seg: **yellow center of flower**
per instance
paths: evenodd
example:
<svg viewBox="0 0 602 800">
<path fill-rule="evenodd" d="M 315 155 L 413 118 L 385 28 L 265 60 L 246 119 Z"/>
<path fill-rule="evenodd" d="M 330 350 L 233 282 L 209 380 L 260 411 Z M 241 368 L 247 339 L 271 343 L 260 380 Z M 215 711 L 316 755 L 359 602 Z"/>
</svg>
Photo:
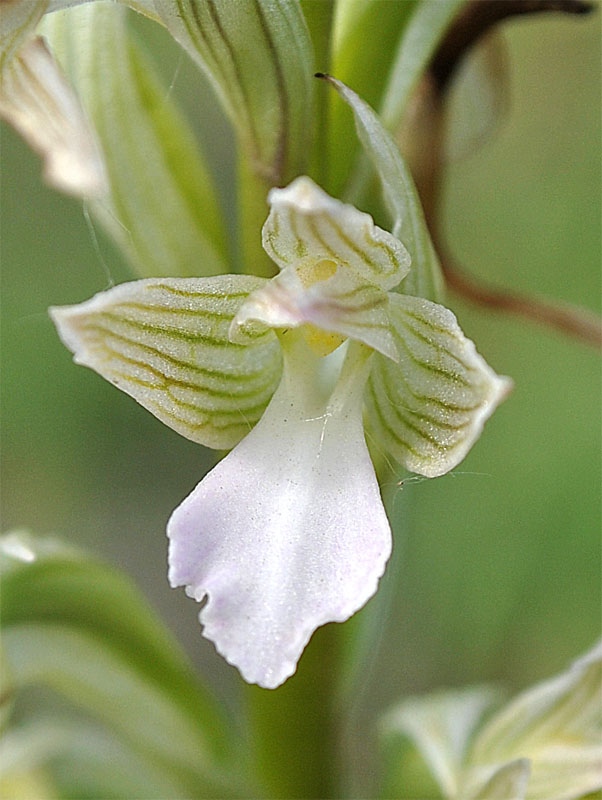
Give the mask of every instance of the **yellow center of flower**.
<svg viewBox="0 0 602 800">
<path fill-rule="evenodd" d="M 316 283 L 326 281 L 335 275 L 337 269 L 337 265 L 333 260 L 323 259 L 318 261 L 306 263 L 297 267 L 297 274 L 304 288 L 308 288 Z"/>
<path fill-rule="evenodd" d="M 343 343 L 346 338 L 340 334 L 323 330 L 308 322 L 302 328 L 305 340 L 316 355 L 323 357 L 328 355 Z M 297 274 L 304 287 L 308 288 L 317 283 L 326 281 L 335 275 L 338 266 L 333 260 L 323 259 L 318 261 L 306 263 L 297 268 Z"/>
</svg>

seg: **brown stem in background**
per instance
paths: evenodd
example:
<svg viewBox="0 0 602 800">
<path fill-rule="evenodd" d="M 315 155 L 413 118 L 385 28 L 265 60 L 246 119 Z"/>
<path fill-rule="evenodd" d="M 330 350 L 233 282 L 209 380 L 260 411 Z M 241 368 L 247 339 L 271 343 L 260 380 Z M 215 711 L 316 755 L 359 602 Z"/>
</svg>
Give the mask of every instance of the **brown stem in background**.
<svg viewBox="0 0 602 800">
<path fill-rule="evenodd" d="M 587 14 L 594 10 L 594 4 L 585 0 L 470 0 L 452 24 L 433 57 L 429 69 L 440 93 L 444 92 L 450 79 L 466 52 L 494 26 L 500 22 L 511 17 L 553 11 L 577 15 Z"/>
<path fill-rule="evenodd" d="M 558 305 L 531 296 L 495 288 L 476 280 L 447 255 L 438 250 L 447 284 L 456 292 L 472 302 L 534 320 L 580 339 L 599 348 L 602 347 L 602 327 L 600 319 L 594 314 L 581 309 Z"/>
<path fill-rule="evenodd" d="M 424 103 L 431 104 L 429 137 L 432 148 L 429 156 L 422 155 L 416 177 L 427 220 L 448 286 L 460 295 L 474 303 L 527 318 L 566 333 L 598 348 L 602 347 L 602 323 L 598 317 L 584 310 L 561 305 L 487 285 L 476 279 L 447 252 L 440 233 L 439 212 L 441 173 L 440 147 L 443 119 L 442 111 L 449 82 L 462 59 L 474 44 L 495 25 L 510 17 L 549 11 L 556 11 L 573 14 L 590 13 L 596 6 L 584 0 L 470 0 L 452 24 L 431 60 L 424 84 Z"/>
</svg>

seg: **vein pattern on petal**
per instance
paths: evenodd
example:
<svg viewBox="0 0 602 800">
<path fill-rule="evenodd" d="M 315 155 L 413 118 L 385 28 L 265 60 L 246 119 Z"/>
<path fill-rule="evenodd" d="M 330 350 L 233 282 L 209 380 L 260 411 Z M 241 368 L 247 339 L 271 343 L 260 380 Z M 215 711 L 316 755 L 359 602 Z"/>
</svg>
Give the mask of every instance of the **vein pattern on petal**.
<svg viewBox="0 0 602 800">
<path fill-rule="evenodd" d="M 385 290 L 395 287 L 409 271 L 410 256 L 398 239 L 375 225 L 371 216 L 329 196 L 310 179 L 304 176 L 296 179 L 284 189 L 272 189 L 267 197 L 271 210 L 263 229 L 263 244 L 266 251 L 281 269 L 303 261 L 312 263 L 326 259 L 347 267 L 367 281 Z"/>
<path fill-rule="evenodd" d="M 214 642 L 219 652 L 240 670 L 245 680 L 273 689 L 293 673 L 302 651 L 316 627 L 331 621 L 344 621 L 363 605 L 375 591 L 391 549 L 390 530 L 362 430 L 361 397 L 367 371 L 341 387 L 341 398 L 320 403 L 318 387 L 308 389 L 307 372 L 328 359 L 319 359 L 306 348 L 300 348 L 295 363 L 285 367 L 283 379 L 263 418 L 245 439 L 215 467 L 174 512 L 167 527 L 170 539 L 169 576 L 172 586 L 185 586 L 187 593 L 198 601 L 209 598 L 200 614 L 205 636 Z"/>
<path fill-rule="evenodd" d="M 472 342 L 464 336 L 452 312 L 439 305 L 420 298 L 396 295 L 390 297 L 390 314 L 399 356 L 399 365 L 376 355 L 366 394 L 371 421 L 381 445 L 410 470 L 429 477 L 445 474 L 461 461 L 480 434 L 483 424 L 510 389 L 511 381 L 496 375 L 477 352 Z"/>
<path fill-rule="evenodd" d="M 281 371 L 280 347 L 273 333 L 266 330 L 245 345 L 230 343 L 228 333 L 232 319 L 248 294 L 262 284 L 262 278 L 228 275 L 214 278 L 184 279 L 147 279 L 124 284 L 97 295 L 87 302 L 76 306 L 51 309 L 51 315 L 65 344 L 75 355 L 76 362 L 90 367 L 134 398 L 166 424 L 189 439 L 217 449 L 232 448 L 261 417 L 277 385 Z"/>
<path fill-rule="evenodd" d="M 388 312 L 389 304 L 388 294 L 350 270 L 337 265 L 332 261 L 324 260 L 304 265 L 288 267 L 250 296 L 241 307 L 233 322 L 232 335 L 234 340 L 244 341 L 248 331 L 255 332 L 257 323 L 276 328 L 307 326 L 308 340 L 315 342 L 318 354 L 326 355 L 348 337 L 360 341 L 391 359 L 398 360 L 397 348 L 391 331 Z M 323 281 L 315 275 L 327 275 Z"/>
</svg>

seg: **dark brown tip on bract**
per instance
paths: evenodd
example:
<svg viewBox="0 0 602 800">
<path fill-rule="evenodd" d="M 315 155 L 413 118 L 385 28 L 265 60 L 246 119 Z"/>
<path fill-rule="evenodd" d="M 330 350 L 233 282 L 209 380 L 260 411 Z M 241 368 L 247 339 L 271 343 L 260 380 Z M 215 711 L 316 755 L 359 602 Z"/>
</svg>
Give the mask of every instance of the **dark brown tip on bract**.
<svg viewBox="0 0 602 800">
<path fill-rule="evenodd" d="M 316 72 L 314 75 L 315 78 L 324 79 L 328 79 L 330 76 L 324 73 L 320 72 Z"/>
</svg>

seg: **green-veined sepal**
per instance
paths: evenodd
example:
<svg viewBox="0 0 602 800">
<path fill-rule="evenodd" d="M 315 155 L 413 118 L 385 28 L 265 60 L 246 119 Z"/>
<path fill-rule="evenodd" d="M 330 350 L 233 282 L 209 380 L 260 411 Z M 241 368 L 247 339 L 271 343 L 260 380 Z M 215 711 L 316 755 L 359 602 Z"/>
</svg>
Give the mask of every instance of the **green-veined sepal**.
<svg viewBox="0 0 602 800">
<path fill-rule="evenodd" d="M 278 383 L 281 371 L 280 349 L 274 334 L 268 330 L 259 334 L 248 344 L 233 343 L 228 339 L 231 322 L 245 298 L 264 283 L 262 278 L 228 275 L 201 279 L 148 279 L 121 285 L 101 293 L 81 305 L 51 309 L 51 315 L 66 346 L 74 353 L 76 362 L 90 367 L 134 398 L 166 424 L 189 439 L 216 449 L 232 448 L 260 418 Z"/>
<path fill-rule="evenodd" d="M 391 294 L 390 315 L 399 356 L 399 365 L 376 354 L 367 391 L 367 402 L 373 426 L 380 444 L 409 470 L 432 478 L 444 474 L 461 461 L 479 436 L 484 423 L 512 387 L 509 379 L 497 376 L 477 352 L 473 343 L 464 336 L 453 313 L 442 306 L 417 297 Z"/>
<path fill-rule="evenodd" d="M 255 170 L 272 184 L 283 182 L 300 171 L 309 152 L 309 132 L 311 128 L 313 53 L 308 31 L 297 0 L 282 2 L 271 0 L 246 0 L 240 3 L 229 0 L 158 0 L 155 5 L 163 23 L 178 42 L 184 47 L 210 78 L 226 110 L 233 121 Z"/>
<path fill-rule="evenodd" d="M 74 86 L 95 128 L 104 156 L 110 183 L 110 197 L 105 201 L 91 203 L 91 208 L 123 249 L 138 273 L 144 276 L 196 276 L 227 272 L 227 259 L 222 221 L 214 187 L 191 130 L 156 74 L 146 54 L 129 31 L 127 20 L 130 10 L 119 4 L 92 3 L 49 14 L 40 27 Z"/>
</svg>

